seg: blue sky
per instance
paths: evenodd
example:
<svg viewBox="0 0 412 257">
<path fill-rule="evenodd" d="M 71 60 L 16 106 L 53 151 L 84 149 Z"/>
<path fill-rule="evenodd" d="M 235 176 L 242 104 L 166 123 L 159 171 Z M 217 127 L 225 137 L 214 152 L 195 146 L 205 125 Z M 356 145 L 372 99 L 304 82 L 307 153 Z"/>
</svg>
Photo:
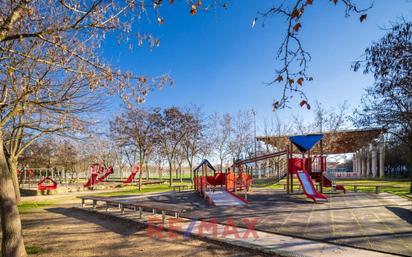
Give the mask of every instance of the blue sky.
<svg viewBox="0 0 412 257">
<path fill-rule="evenodd" d="M 164 25 L 158 25 L 154 17 L 150 22 L 145 21 L 136 25 L 135 29 L 141 32 L 150 32 L 161 40 L 161 46 L 151 51 L 146 47 L 129 49 L 125 46 L 119 46 L 109 38 L 103 49 L 105 57 L 120 68 L 131 70 L 138 74 L 158 75 L 168 73 L 173 77 L 175 83 L 173 88 L 168 88 L 152 93 L 143 106 L 154 106 L 167 107 L 172 105 L 179 106 L 194 104 L 200 105 L 205 113 L 226 112 L 234 113 L 240 110 L 255 109 L 259 121 L 274 115 L 271 106 L 275 97 L 279 97 L 280 87 L 273 86 L 267 87 L 264 83 L 273 79 L 278 64 L 275 58 L 277 50 L 285 33 L 286 25 L 281 17 L 269 18 L 263 28 L 259 22 L 254 29 L 251 24 L 258 11 L 263 11 L 271 7 L 275 0 L 228 0 L 228 10 L 219 9 L 190 16 L 188 8 L 184 1 L 178 1 L 171 7 L 168 3 L 161 11 L 165 21 Z M 336 106 L 347 100 L 352 109 L 360 104 L 360 99 L 364 88 L 373 83 L 371 76 L 350 70 L 351 63 L 360 57 L 366 47 L 383 35 L 382 27 L 389 26 L 391 21 L 395 21 L 401 16 L 410 17 L 412 5 L 405 0 L 375 0 L 373 8 L 369 11 L 367 20 L 363 23 L 359 23 L 359 15 L 354 14 L 346 19 L 342 3 L 335 6 L 328 1 L 314 1 L 313 7 L 307 9 L 302 23 L 301 36 L 305 49 L 311 53 L 310 73 L 315 79 L 304 88 L 311 103 L 318 101 L 326 107 Z M 292 103 L 291 108 L 279 112 L 281 118 L 288 119 L 292 114 L 301 116 L 308 120 L 312 120 L 312 112 L 299 107 L 297 103 Z M 362 8 L 367 6 L 373 1 L 365 0 L 358 0 Z"/>
</svg>

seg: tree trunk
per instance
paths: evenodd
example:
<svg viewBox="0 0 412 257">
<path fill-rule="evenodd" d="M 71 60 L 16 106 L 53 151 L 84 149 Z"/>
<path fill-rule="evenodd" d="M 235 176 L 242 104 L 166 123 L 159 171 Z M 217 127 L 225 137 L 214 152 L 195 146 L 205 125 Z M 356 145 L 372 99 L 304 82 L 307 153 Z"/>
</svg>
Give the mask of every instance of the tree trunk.
<svg viewBox="0 0 412 257">
<path fill-rule="evenodd" d="M 179 171 L 178 167 L 176 167 L 175 172 L 175 177 L 177 181 L 179 178 Z"/>
<path fill-rule="evenodd" d="M 408 193 L 412 194 L 412 147 L 408 147 L 410 148 L 409 151 L 410 152 L 409 155 L 410 155 L 409 158 L 409 164 L 410 180 L 410 192 Z"/>
<path fill-rule="evenodd" d="M 145 163 L 146 173 L 146 181 L 149 181 L 149 168 L 147 160 Z"/>
<path fill-rule="evenodd" d="M 192 162 L 189 162 L 190 177 L 191 179 L 192 185 L 194 183 L 193 172 L 193 166 Z"/>
<path fill-rule="evenodd" d="M 15 190 L 4 152 L 4 148 L 0 146 L 0 208 L 2 232 L 2 256 L 15 257 L 27 256 L 26 250 L 25 250 L 22 232 L 20 216 L 17 207 Z M 0 130 L 0 144 L 3 146 L 2 132 Z"/>
<path fill-rule="evenodd" d="M 173 171 L 172 163 L 173 162 L 169 161 L 169 185 L 171 186 L 173 183 L 173 173 L 172 175 Z"/>
<path fill-rule="evenodd" d="M 179 172 L 180 182 L 183 182 L 182 173 L 182 166 L 183 165 L 179 164 Z"/>
<path fill-rule="evenodd" d="M 162 180 L 162 172 L 163 174 L 162 170 L 161 165 L 158 166 L 159 179 Z"/>
<path fill-rule="evenodd" d="M 17 171 L 18 162 L 16 158 L 10 158 L 8 162 L 9 166 L 9 170 L 13 184 L 15 192 L 16 198 L 16 203 L 18 204 L 20 202 L 21 198 L 19 184 L 18 178 Z"/>
<path fill-rule="evenodd" d="M 140 171 L 138 175 L 139 176 L 138 181 L 138 191 L 141 191 L 142 183 L 142 176 L 143 172 L 144 160 L 142 161 L 140 161 Z"/>
</svg>

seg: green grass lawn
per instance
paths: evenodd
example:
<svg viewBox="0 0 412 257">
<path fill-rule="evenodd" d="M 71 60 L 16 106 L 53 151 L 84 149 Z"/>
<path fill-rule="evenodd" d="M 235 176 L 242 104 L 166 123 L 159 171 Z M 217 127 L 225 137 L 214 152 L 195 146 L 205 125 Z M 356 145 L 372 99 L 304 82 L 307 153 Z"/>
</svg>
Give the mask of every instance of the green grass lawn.
<svg viewBox="0 0 412 257">
<path fill-rule="evenodd" d="M 47 251 L 41 247 L 37 246 L 25 246 L 27 254 L 34 254 L 32 255 L 44 253 Z"/>
<path fill-rule="evenodd" d="M 405 196 L 410 194 L 409 191 L 411 182 L 407 181 L 380 180 L 366 179 L 364 180 L 340 180 L 336 182 L 339 184 L 348 185 L 352 184 L 365 185 L 380 185 L 395 186 L 394 188 L 388 187 L 382 187 L 381 192 L 385 192 L 401 196 Z M 375 188 L 358 186 L 358 192 L 375 192 Z M 353 186 L 345 186 L 348 190 L 353 190 Z"/>
<path fill-rule="evenodd" d="M 117 174 L 113 175 L 112 175 L 107 179 L 112 180 L 124 180 L 128 178 L 128 176 L 129 175 L 120 177 L 120 175 Z M 154 179 L 160 179 L 160 176 L 154 172 L 150 174 L 149 179 L 149 180 Z M 191 179 L 191 177 L 189 173 L 182 174 L 182 179 L 185 180 Z M 166 174 L 166 173 L 162 175 L 161 179 L 164 180 L 168 180 L 169 178 L 169 174 Z M 180 180 L 180 177 L 176 177 L 174 173 L 173 176 L 172 174 L 173 180 Z M 146 180 L 147 180 L 146 174 L 144 172 L 142 176 L 143 181 Z M 136 175 L 135 179 L 138 179 L 138 176 Z"/>
<path fill-rule="evenodd" d="M 111 192 L 97 193 L 92 195 L 105 196 L 110 196 L 129 195 L 149 193 L 163 192 L 170 191 L 171 189 L 168 184 L 156 184 L 154 185 L 143 185 L 141 191 L 138 191 L 137 186 L 126 186 L 119 190 Z M 27 201 L 23 201 L 18 205 L 19 213 L 22 214 L 27 214 L 32 212 L 37 209 L 51 206 L 62 202 L 69 199 L 73 199 L 77 196 L 67 196 L 67 197 L 54 200 L 43 200 Z M 192 185 L 189 183 L 183 183 L 177 182 L 172 185 Z"/>
<path fill-rule="evenodd" d="M 18 205 L 18 209 L 20 214 L 25 214 L 29 213 L 38 208 L 41 208 L 51 206 L 56 203 L 56 201 L 48 200 L 42 200 L 40 201 L 23 201 Z"/>
<path fill-rule="evenodd" d="M 338 184 L 348 185 L 353 184 L 364 184 L 365 186 L 370 185 L 381 185 L 396 186 L 395 188 L 387 187 L 382 187 L 381 192 L 385 192 L 401 196 L 405 196 L 410 195 L 409 191 L 410 187 L 410 182 L 406 181 L 381 180 L 380 180 L 366 179 L 362 180 L 339 180 L 335 182 Z M 284 188 L 283 184 L 286 183 L 286 179 L 282 179 L 279 183 L 273 184 L 257 181 L 253 181 L 253 185 L 257 187 L 269 188 L 274 189 L 282 189 Z M 358 186 L 358 192 L 375 192 L 375 187 L 366 187 Z M 300 185 L 297 179 L 298 178 L 294 178 L 294 188 L 298 189 L 299 185 Z M 347 190 L 353 191 L 353 186 L 345 186 Z"/>
<path fill-rule="evenodd" d="M 109 196 L 130 195 L 137 194 L 150 193 L 163 192 L 170 191 L 171 189 L 168 184 L 156 184 L 154 185 L 143 185 L 141 191 L 138 191 L 138 190 L 137 186 L 127 186 L 122 189 L 123 190 L 112 192 L 110 192 L 100 193 L 96 195 L 103 196 Z M 175 182 L 177 183 L 173 183 L 173 185 L 192 185 L 189 183 L 185 183 Z"/>
</svg>

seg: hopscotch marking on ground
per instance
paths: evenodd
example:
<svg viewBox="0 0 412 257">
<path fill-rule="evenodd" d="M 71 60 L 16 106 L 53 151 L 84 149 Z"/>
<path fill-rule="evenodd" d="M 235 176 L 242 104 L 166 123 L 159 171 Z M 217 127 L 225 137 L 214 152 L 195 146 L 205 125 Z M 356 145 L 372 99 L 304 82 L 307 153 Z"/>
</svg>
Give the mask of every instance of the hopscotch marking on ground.
<svg viewBox="0 0 412 257">
<path fill-rule="evenodd" d="M 365 231 L 358 218 L 353 211 L 352 208 L 349 207 L 350 212 L 353 218 L 354 217 L 355 219 L 359 229 L 362 234 L 363 237 L 367 240 L 368 244 L 368 246 L 372 249 L 376 249 L 373 246 L 372 242 L 371 242 L 369 237 L 366 235 Z M 348 206 L 346 196 L 342 197 L 344 198 L 345 205 Z M 354 197 L 357 199 L 357 196 Z"/>
<path fill-rule="evenodd" d="M 335 219 L 333 211 L 332 201 L 333 203 L 333 201 L 330 197 L 329 202 L 330 216 L 331 220 L 332 236 L 334 238 L 336 237 L 336 233 L 335 224 L 334 226 L 335 222 Z M 334 239 L 333 242 L 337 243 L 337 239 Z"/>
<path fill-rule="evenodd" d="M 371 211 L 371 213 L 375 216 L 378 221 L 378 223 L 382 224 L 386 229 L 390 231 L 399 242 L 406 248 L 409 253 L 412 253 L 412 245 L 407 242 L 405 242 L 403 238 L 399 237 L 395 231 L 383 221 L 381 220 L 383 219 L 379 218 L 374 211 Z"/>
<path fill-rule="evenodd" d="M 314 209 L 315 207 L 315 202 L 312 206 L 309 217 L 308 217 L 304 231 L 304 236 L 307 236 L 307 230 L 310 224 L 312 216 L 313 216 Z"/>
<path fill-rule="evenodd" d="M 286 224 L 294 212 L 293 210 L 290 210 L 290 212 L 287 217 L 277 229 L 278 232 L 280 232 L 285 224 Z"/>
</svg>

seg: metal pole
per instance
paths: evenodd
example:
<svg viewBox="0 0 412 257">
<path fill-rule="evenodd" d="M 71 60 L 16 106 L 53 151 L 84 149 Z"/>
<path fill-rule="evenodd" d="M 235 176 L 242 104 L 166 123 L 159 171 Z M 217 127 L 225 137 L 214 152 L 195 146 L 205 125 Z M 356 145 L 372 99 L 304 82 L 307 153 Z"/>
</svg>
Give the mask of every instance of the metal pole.
<svg viewBox="0 0 412 257">
<path fill-rule="evenodd" d="M 290 152 L 291 150 L 289 144 L 287 147 L 287 174 L 286 178 L 287 176 L 287 194 L 291 193 L 290 192 L 290 167 L 291 169 L 289 160 L 290 158 Z"/>
<path fill-rule="evenodd" d="M 252 113 L 254 118 L 254 156 L 256 159 L 257 155 L 257 134 L 256 117 L 256 111 L 252 109 Z M 261 172 L 259 169 L 258 173 L 258 177 L 260 180 L 261 176 Z M 257 161 L 255 161 L 255 170 L 257 170 Z"/>
<path fill-rule="evenodd" d="M 323 193 L 323 184 L 324 182 L 323 171 L 321 168 L 321 173 L 320 171 L 321 176 L 320 187 L 320 192 Z M 321 139 L 320 142 L 320 148 L 321 156 L 320 161 L 323 162 L 323 139 Z M 320 166 L 322 167 L 322 165 Z M 325 163 L 326 165 L 326 162 Z M 325 168 L 326 170 L 326 167 Z"/>
<path fill-rule="evenodd" d="M 293 182 L 293 174 L 294 176 L 293 172 L 291 172 L 290 177 L 290 181 L 291 185 L 290 192 L 293 193 L 293 185 L 294 187 Z M 291 142 L 290 147 L 291 151 L 290 155 L 292 159 L 293 157 L 293 145 Z"/>
</svg>

